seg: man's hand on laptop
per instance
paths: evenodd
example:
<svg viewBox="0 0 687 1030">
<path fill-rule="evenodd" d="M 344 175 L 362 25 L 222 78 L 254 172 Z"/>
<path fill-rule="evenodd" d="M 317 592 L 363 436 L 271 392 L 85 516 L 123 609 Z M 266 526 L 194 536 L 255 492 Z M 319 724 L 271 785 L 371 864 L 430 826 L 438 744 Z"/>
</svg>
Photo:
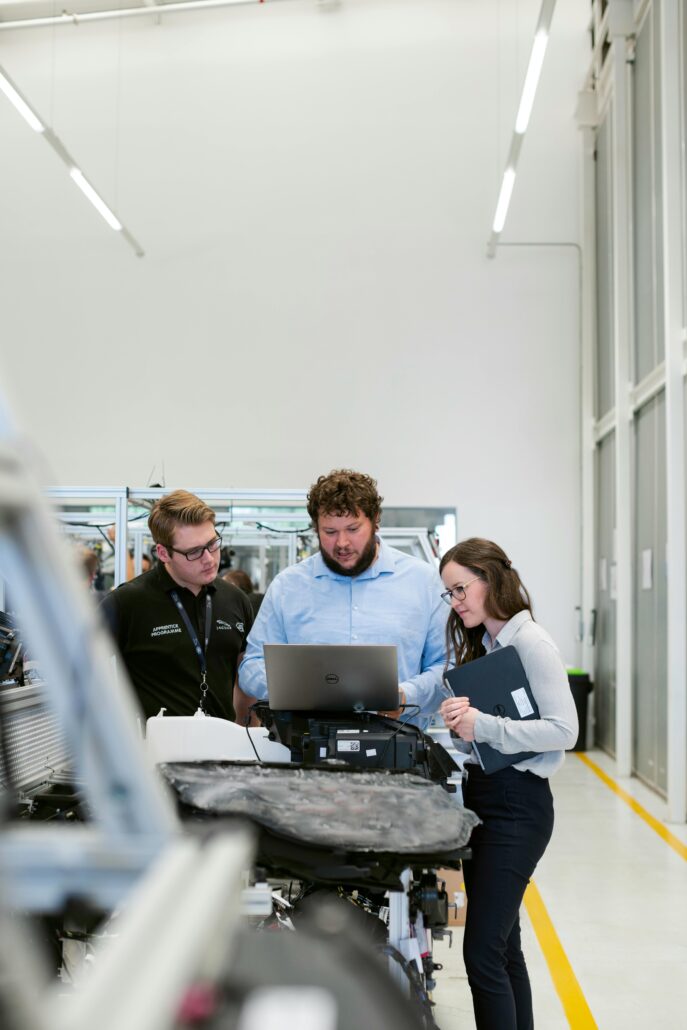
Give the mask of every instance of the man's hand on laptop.
<svg viewBox="0 0 687 1030">
<path fill-rule="evenodd" d="M 399 687 L 399 708 L 395 710 L 385 711 L 380 711 L 379 714 L 393 719 L 399 719 L 402 713 L 406 703 L 406 698 L 403 689 Z"/>
</svg>

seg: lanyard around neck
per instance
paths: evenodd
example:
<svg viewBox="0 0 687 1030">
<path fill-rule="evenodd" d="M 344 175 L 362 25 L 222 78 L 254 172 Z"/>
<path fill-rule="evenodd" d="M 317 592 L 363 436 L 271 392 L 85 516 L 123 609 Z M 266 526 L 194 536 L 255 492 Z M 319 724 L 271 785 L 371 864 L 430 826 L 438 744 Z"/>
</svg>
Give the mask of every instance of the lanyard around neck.
<svg viewBox="0 0 687 1030">
<path fill-rule="evenodd" d="M 204 644 L 202 648 L 195 629 L 177 591 L 173 589 L 170 594 L 181 616 L 194 647 L 199 662 L 201 673 L 201 693 L 200 706 L 203 710 L 208 687 L 207 680 L 207 654 L 212 622 L 212 601 L 209 591 L 206 595 Z"/>
</svg>

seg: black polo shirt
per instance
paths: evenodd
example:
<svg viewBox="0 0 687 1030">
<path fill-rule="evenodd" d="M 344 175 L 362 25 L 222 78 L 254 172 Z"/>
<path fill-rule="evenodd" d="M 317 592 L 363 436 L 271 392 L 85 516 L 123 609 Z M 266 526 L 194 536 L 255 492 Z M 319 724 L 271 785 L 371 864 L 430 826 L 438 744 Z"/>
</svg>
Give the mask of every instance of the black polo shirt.
<svg viewBox="0 0 687 1030">
<path fill-rule="evenodd" d="M 189 631 L 171 596 L 171 591 L 175 589 L 190 618 L 202 647 L 205 635 L 206 594 L 212 598 L 212 621 L 206 658 L 208 689 L 205 708 L 208 715 L 234 720 L 233 693 L 239 654 L 243 652 L 254 618 L 249 600 L 240 589 L 219 578 L 195 595 L 172 579 L 161 562 L 156 567 L 108 594 L 101 607 L 127 669 L 146 718 L 157 715 L 161 707 L 165 707 L 167 715 L 193 715 L 199 707 L 201 668 Z"/>
</svg>

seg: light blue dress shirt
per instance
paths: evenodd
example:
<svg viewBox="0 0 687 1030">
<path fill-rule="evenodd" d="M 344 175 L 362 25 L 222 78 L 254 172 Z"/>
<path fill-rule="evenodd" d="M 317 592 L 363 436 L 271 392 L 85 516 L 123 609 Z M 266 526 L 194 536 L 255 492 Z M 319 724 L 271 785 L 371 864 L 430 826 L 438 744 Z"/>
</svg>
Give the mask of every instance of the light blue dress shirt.
<svg viewBox="0 0 687 1030">
<path fill-rule="evenodd" d="M 442 585 L 437 569 L 378 540 L 379 546 L 377 558 L 367 570 L 355 577 L 340 576 L 326 566 L 319 552 L 300 563 L 284 570 L 270 585 L 248 638 L 245 656 L 239 670 L 239 685 L 245 693 L 259 699 L 268 698 L 263 650 L 264 643 L 394 644 L 397 649 L 399 683 L 405 694 L 407 705 L 418 705 L 420 710 L 408 709 L 408 720 L 424 727 L 449 692 L 443 685 L 442 676 L 445 663 L 445 633 L 448 611 L 440 596 Z"/>
</svg>

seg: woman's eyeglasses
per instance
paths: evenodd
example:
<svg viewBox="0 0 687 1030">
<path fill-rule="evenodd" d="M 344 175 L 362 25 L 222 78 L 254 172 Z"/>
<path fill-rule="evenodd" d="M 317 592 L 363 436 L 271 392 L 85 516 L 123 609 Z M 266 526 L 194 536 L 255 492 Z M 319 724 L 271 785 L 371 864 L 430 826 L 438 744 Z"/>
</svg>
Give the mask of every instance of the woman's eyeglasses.
<svg viewBox="0 0 687 1030">
<path fill-rule="evenodd" d="M 195 561 L 200 559 L 206 550 L 210 553 L 214 553 L 221 547 L 222 539 L 221 535 L 216 535 L 210 542 L 205 545 L 199 547 L 195 547 L 187 550 L 181 550 L 170 546 L 166 549 L 171 552 L 175 552 L 181 554 L 189 561 Z"/>
<path fill-rule="evenodd" d="M 463 601 L 466 596 L 467 587 L 482 577 L 474 577 L 473 579 L 463 584 L 459 584 L 441 593 L 441 597 L 445 602 L 446 604 L 451 605 L 452 600 Z"/>
</svg>

